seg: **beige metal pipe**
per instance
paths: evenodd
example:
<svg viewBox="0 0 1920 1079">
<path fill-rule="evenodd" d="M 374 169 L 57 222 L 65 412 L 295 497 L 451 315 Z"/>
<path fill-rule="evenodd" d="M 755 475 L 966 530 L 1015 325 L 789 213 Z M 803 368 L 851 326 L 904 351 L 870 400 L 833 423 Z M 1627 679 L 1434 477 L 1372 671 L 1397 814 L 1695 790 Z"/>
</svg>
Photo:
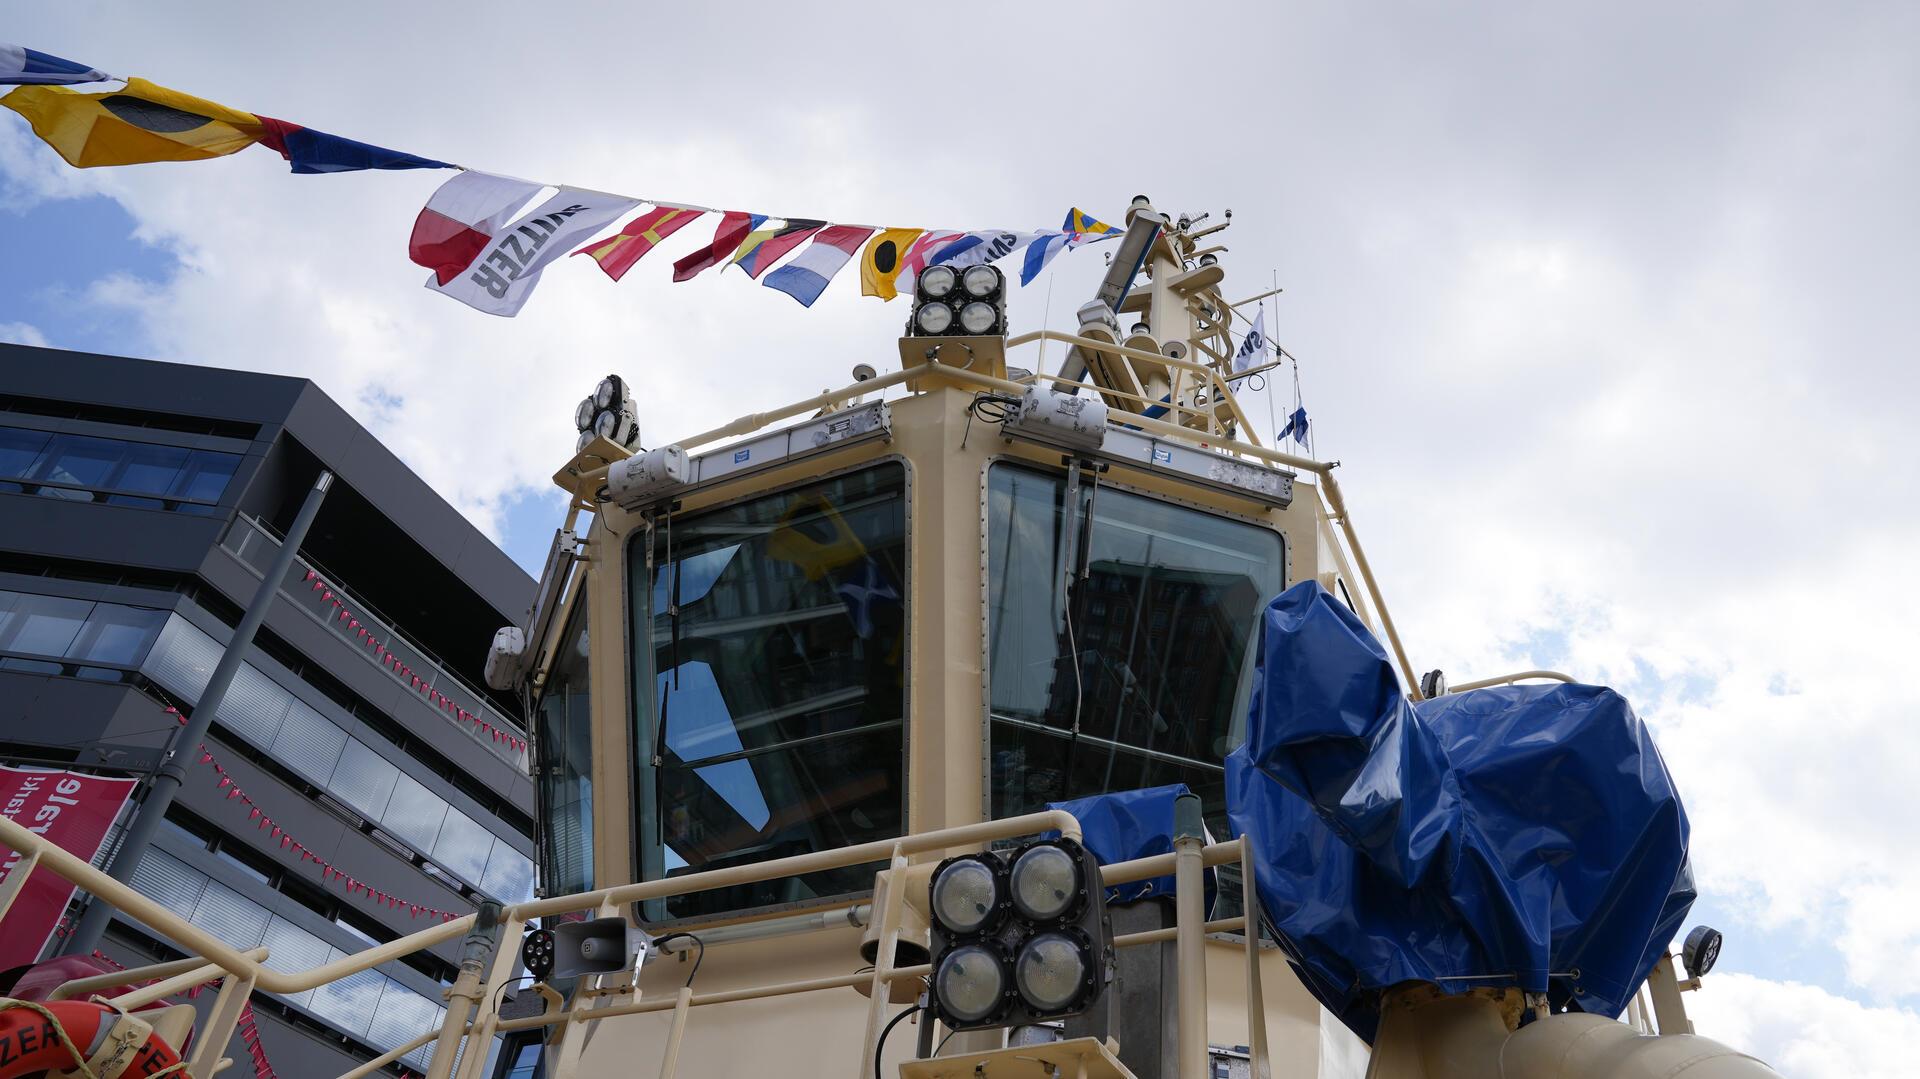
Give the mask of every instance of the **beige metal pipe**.
<svg viewBox="0 0 1920 1079">
<path fill-rule="evenodd" d="M 802 401 L 765 412 L 747 414 L 719 427 L 679 440 L 675 444 L 687 450 L 732 435 L 751 433 L 768 424 L 822 408 L 856 396 L 887 388 L 927 374 L 921 364 L 820 394 Z"/>
<path fill-rule="evenodd" d="M 1205 934 L 1203 842 L 1198 797 L 1190 794 L 1176 798 L 1174 848 L 1176 887 L 1176 963 L 1178 1007 L 1178 1043 L 1179 1079 L 1205 1079 L 1209 1065 L 1207 1030 L 1207 984 Z"/>
<path fill-rule="evenodd" d="M 86 997 L 105 989 L 162 979 L 170 979 L 190 973 L 198 976 L 198 980 L 187 983 L 182 989 L 216 979 L 226 972 L 198 957 L 184 959 L 108 972 L 65 982 L 54 990 L 50 998 L 55 1001 Z M 257 961 L 265 959 L 269 954 L 267 948 L 259 947 L 244 954 Z"/>
<path fill-rule="evenodd" d="M 516 905 L 508 911 L 510 916 L 526 920 L 607 905 L 619 906 L 644 900 L 750 883 L 889 859 L 897 848 L 902 854 L 913 855 L 1053 830 L 1077 841 L 1082 837 L 1078 821 L 1069 813 L 1056 810 L 944 829 L 938 831 L 708 871 L 619 886 Z"/>
<path fill-rule="evenodd" d="M 1385 604 L 1367 558 L 1351 522 L 1340 487 L 1331 470 L 1321 472 L 1322 480 L 1321 489 L 1332 515 L 1338 520 L 1343 534 L 1354 555 L 1356 566 L 1361 574 L 1371 601 L 1381 620 L 1382 626 L 1391 644 L 1405 680 L 1407 696 L 1415 700 L 1420 700 L 1419 684 L 1390 614 Z"/>
<path fill-rule="evenodd" d="M 1561 672 L 1546 670 L 1528 670 L 1491 678 L 1478 680 L 1448 687 L 1448 693 L 1457 693 L 1513 683 L 1528 679 L 1542 679 L 1568 683 L 1577 681 L 1572 677 Z"/>
<path fill-rule="evenodd" d="M 1508 1038 L 1497 1057 L 1499 1072 L 1453 1072 L 1460 1077 L 1496 1074 L 1505 1079 L 1777 1079 L 1777 1073 L 1760 1060 L 1709 1039 L 1691 1035 L 1643 1036 L 1623 1024 L 1598 1016 L 1569 1012 L 1525 1026 Z"/>
</svg>

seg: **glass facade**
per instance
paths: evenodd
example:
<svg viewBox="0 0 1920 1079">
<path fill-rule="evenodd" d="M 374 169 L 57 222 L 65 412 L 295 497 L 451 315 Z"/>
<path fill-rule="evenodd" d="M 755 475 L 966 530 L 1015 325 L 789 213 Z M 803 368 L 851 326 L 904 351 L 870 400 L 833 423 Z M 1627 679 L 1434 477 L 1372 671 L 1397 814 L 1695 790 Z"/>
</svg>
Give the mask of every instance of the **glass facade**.
<svg viewBox="0 0 1920 1079">
<path fill-rule="evenodd" d="M 270 949 L 266 968 L 289 973 L 307 970 L 349 954 L 163 850 L 153 849 L 142 858 L 131 886 L 190 922 L 242 950 L 265 944 Z M 397 1046 L 440 1024 L 445 1010 L 439 1003 L 373 969 L 299 994 L 280 998 L 377 1047 Z M 419 1070 L 430 1064 L 433 1048 L 430 1044 L 400 1058 Z"/>
<path fill-rule="evenodd" d="M 213 512 L 243 458 L 236 454 L 119 439 L 0 426 L 0 492 L 28 493 L 65 499 L 202 513 Z"/>
<path fill-rule="evenodd" d="M 105 667 L 135 669 L 145 660 L 169 614 L 165 611 L 121 604 L 0 590 L 0 668 L 52 674 L 68 673 L 87 678 L 119 674 Z"/>
<path fill-rule="evenodd" d="M 1050 802 L 1097 793 L 1183 782 L 1202 796 L 1214 834 L 1225 835 L 1224 758 L 1239 739 L 1249 681 L 1251 646 L 1259 612 L 1284 586 L 1282 538 L 1269 528 L 1107 487 L 1082 486 L 1069 509 L 1064 475 L 997 463 L 988 476 L 988 635 L 990 698 L 990 811 L 995 818 L 1035 811 Z"/>
<path fill-rule="evenodd" d="M 298 775 L 322 789 L 456 877 L 507 903 L 531 899 L 534 880 L 533 860 L 409 776 L 387 759 L 391 747 L 370 745 L 352 736 L 250 662 L 242 667 L 217 716 L 219 722 Z M 169 615 L 141 669 L 158 684 L 187 701 L 198 701 L 223 649 L 214 639 L 176 613 Z"/>
<path fill-rule="evenodd" d="M 890 463 L 681 518 L 652 532 L 652 558 L 643 558 L 647 533 L 636 536 L 632 608 L 638 615 L 635 684 L 652 688 L 636 700 L 641 864 L 648 879 L 827 849 L 899 835 L 903 826 L 906 616 L 906 469 Z M 872 887 L 870 865 L 679 897 L 651 906 L 648 918 L 687 917 L 862 891 Z"/>
<path fill-rule="evenodd" d="M 584 594 L 575 606 L 553 662 L 535 719 L 538 725 L 540 750 L 538 786 L 541 809 L 541 866 L 548 895 L 564 895 L 591 889 L 594 885 L 591 764 L 592 760 L 588 633 L 588 599 Z"/>
</svg>

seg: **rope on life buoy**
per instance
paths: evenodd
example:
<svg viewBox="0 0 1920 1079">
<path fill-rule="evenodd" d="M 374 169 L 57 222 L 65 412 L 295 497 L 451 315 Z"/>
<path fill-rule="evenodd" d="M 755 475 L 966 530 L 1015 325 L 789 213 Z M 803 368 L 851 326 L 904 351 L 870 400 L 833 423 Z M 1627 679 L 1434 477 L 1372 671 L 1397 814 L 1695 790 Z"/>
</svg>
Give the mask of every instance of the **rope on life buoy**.
<svg viewBox="0 0 1920 1079">
<path fill-rule="evenodd" d="M 71 1075 L 91 1079 L 154 1079 L 184 1069 L 185 1063 L 167 1042 L 154 1034 L 150 1024 L 102 998 L 86 1001 L 58 1001 L 48 1004 L 0 997 L 0 1079 L 19 1079 L 42 1072 Z M 74 1035 L 85 1041 L 90 1052 L 83 1052 Z"/>
</svg>

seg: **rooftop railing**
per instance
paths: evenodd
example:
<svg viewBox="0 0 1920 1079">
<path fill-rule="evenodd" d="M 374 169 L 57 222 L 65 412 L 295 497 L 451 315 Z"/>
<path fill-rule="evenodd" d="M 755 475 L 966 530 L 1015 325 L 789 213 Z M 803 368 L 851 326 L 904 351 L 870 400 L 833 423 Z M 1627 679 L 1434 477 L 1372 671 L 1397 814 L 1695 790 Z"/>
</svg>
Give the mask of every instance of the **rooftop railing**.
<svg viewBox="0 0 1920 1079">
<path fill-rule="evenodd" d="M 303 557 L 297 557 L 280 587 L 281 598 L 318 621 L 391 679 L 420 697 L 423 704 L 442 713 L 450 724 L 524 773 L 527 769 L 526 735 L 519 722 L 503 713 L 481 692 L 402 634 L 373 607 L 346 590 L 338 579 Z M 279 546 L 279 539 L 256 519 L 239 513 L 222 541 L 222 546 L 256 573 L 265 573 Z"/>
</svg>

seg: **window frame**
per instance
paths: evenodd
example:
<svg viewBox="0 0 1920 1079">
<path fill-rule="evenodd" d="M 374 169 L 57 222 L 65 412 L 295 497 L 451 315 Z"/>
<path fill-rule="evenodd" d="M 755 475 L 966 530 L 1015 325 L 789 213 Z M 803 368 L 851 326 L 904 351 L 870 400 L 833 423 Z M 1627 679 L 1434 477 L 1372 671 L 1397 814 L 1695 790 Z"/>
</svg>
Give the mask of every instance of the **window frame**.
<svg viewBox="0 0 1920 1079">
<path fill-rule="evenodd" d="M 20 475 L 0 475 L 0 493 L 15 493 L 41 497 L 60 497 L 83 502 L 82 498 L 46 493 L 45 489 L 89 496 L 83 500 L 89 503 L 217 516 L 213 511 L 224 509 L 247 466 L 248 453 L 244 448 L 204 445 L 204 438 L 164 439 L 131 437 L 90 424 L 81 426 L 29 424 L 13 413 L 0 413 L 0 428 L 42 434 L 47 439 Z M 51 478 L 32 478 L 51 465 L 53 455 L 66 441 L 75 439 L 116 444 L 123 448 L 98 485 L 79 484 Z M 151 447 L 182 452 L 182 459 L 166 491 L 137 490 L 117 484 L 133 463 L 134 447 Z M 211 500 L 173 493 L 193 466 L 203 458 L 231 458 L 219 496 Z"/>
<path fill-rule="evenodd" d="M 993 710 L 992 683 L 991 585 L 993 578 L 991 497 L 994 468 L 1011 467 L 1056 479 L 1064 485 L 1070 472 L 1062 466 L 1039 463 L 1016 454 L 991 454 L 983 463 L 980 476 L 980 577 L 981 761 L 981 819 L 993 820 L 993 736 L 996 719 Z M 1101 473 L 1099 485 L 1153 501 L 1257 527 L 1276 535 L 1280 544 L 1280 579 L 1283 592 L 1293 578 L 1292 545 L 1286 531 L 1270 520 L 1154 491 L 1113 478 L 1113 472 Z M 1225 755 L 1216 763 L 1120 744 L 1120 749 L 1225 773 Z M 1245 687 L 1237 691 L 1233 709 L 1243 709 L 1250 691 L 1251 663 L 1241 675 Z M 1114 744 L 1111 740 L 1082 733 L 1080 738 L 1101 745 Z M 1032 724 L 1009 718 L 1008 725 L 1037 730 Z M 1258 625 L 1249 637 L 1249 649 L 1257 647 Z"/>
<path fill-rule="evenodd" d="M 629 796 L 632 813 L 629 847 L 630 867 L 634 881 L 654 879 L 646 875 L 643 858 L 650 830 L 657 830 L 650 763 L 643 763 L 643 746 L 650 746 L 656 708 L 651 691 L 656 675 L 651 611 L 636 603 L 636 568 L 648 571 L 646 590 L 650 609 L 655 525 L 650 518 L 631 530 L 621 548 L 621 600 L 628 652 L 625 663 Z M 905 610 L 902 629 L 902 713 L 900 723 L 900 814 L 904 834 L 911 834 L 911 775 L 914 678 L 912 659 L 914 604 L 912 581 L 915 570 L 914 466 L 903 453 L 893 452 L 866 458 L 777 485 L 747 491 L 673 516 L 688 518 L 706 515 L 871 469 L 897 464 L 901 470 L 901 500 L 903 527 L 902 600 Z M 679 928 L 788 912 L 832 908 L 872 895 L 871 887 L 837 894 L 682 917 L 648 918 L 645 901 L 631 904 L 635 923 L 648 927 Z M 723 479 L 723 486 L 751 483 L 753 476 Z M 643 718 L 648 738 L 641 738 Z"/>
</svg>

